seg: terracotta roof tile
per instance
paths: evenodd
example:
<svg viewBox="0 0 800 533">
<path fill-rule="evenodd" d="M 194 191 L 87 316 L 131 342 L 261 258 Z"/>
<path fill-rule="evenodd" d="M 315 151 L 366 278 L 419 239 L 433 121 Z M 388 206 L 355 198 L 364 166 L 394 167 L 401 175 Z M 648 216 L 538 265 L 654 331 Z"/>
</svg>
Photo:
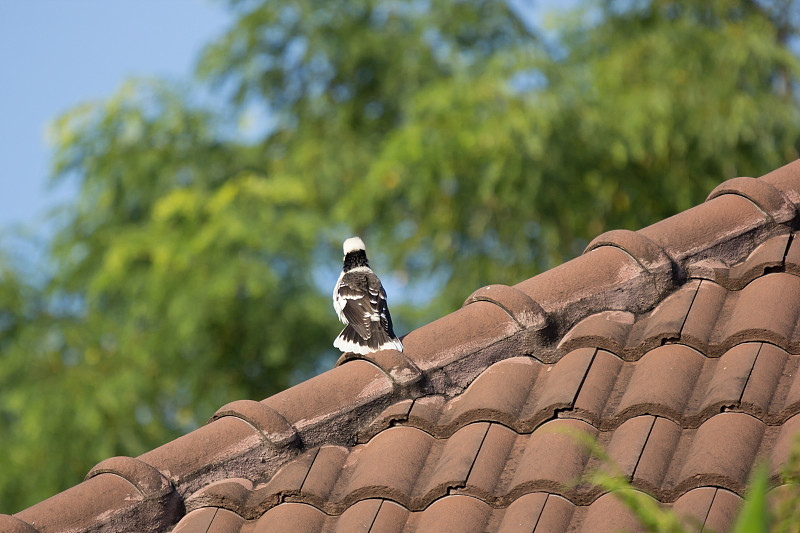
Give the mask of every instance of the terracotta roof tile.
<svg viewBox="0 0 800 533">
<path fill-rule="evenodd" d="M 205 531 L 205 533 L 225 533 L 239 529 L 244 524 L 244 520 L 238 515 L 225 509 L 216 509 L 214 514 L 208 527 Z M 204 531 L 201 529 L 197 531 Z"/>
<path fill-rule="evenodd" d="M 775 398 L 771 407 L 776 411 L 782 406 L 781 412 L 789 414 L 797 412 L 800 407 L 800 377 L 798 374 L 798 359 L 793 357 L 787 359 L 787 363 L 775 394 Z M 789 383 L 785 398 L 781 395 L 787 389 L 787 383 Z M 783 400 L 781 404 L 780 400 Z"/>
<path fill-rule="evenodd" d="M 749 200 L 736 194 L 726 194 L 714 198 L 679 214 L 642 229 L 640 233 L 662 246 L 666 252 L 677 262 L 686 262 L 690 263 L 712 256 L 729 264 L 738 262 L 736 256 L 731 256 L 725 245 L 732 238 L 751 241 L 761 232 L 768 221 L 768 216 Z"/>
<path fill-rule="evenodd" d="M 422 487 L 415 491 L 416 482 L 431 452 L 432 446 L 439 443 L 427 433 L 412 427 L 394 427 L 382 432 L 367 443 L 354 449 L 345 469 L 339 472 L 344 482 L 340 482 L 341 490 L 336 493 L 340 496 L 336 501 L 361 493 L 373 493 L 377 496 L 390 497 L 409 506 L 412 497 L 422 492 Z"/>
<path fill-rule="evenodd" d="M 691 440 L 691 445 L 676 481 L 677 490 L 712 484 L 727 487 L 741 493 L 745 485 L 751 467 L 754 461 L 765 430 L 765 424 L 752 416 L 742 413 L 729 412 L 716 415 L 699 427 Z"/>
<path fill-rule="evenodd" d="M 733 347 L 720 357 L 714 366 L 714 370 L 709 381 L 705 384 L 705 389 L 699 409 L 701 411 L 711 410 L 716 411 L 724 407 L 734 407 L 739 403 L 743 395 L 745 387 L 756 362 L 757 356 L 764 345 L 760 343 L 744 343 Z"/>
<path fill-rule="evenodd" d="M 396 503 L 389 500 L 381 500 L 378 512 L 369 530 L 370 533 L 397 533 L 403 530 L 409 515 L 408 510 Z M 342 533 L 349 531 L 344 528 L 336 528 Z"/>
<path fill-rule="evenodd" d="M 314 448 L 285 465 L 272 476 L 263 488 L 261 494 L 272 494 L 276 495 L 276 502 L 281 499 L 280 496 L 287 495 L 299 494 L 320 449 Z"/>
<path fill-rule="evenodd" d="M 800 430 L 800 245 L 793 232 L 800 224 L 800 161 L 758 179 L 736 178 L 717 186 L 705 203 L 636 232 L 617 230 L 598 236 L 580 257 L 514 286 L 491 285 L 475 291 L 460 309 L 405 336 L 403 353 L 391 350 L 365 356 L 344 355 L 333 369 L 261 402 L 242 400 L 223 406 L 204 427 L 137 458 L 117 458 L 98 464 L 83 483 L 13 516 L 0 516 L 0 529 L 16 532 L 166 530 L 185 532 L 338 531 L 470 531 L 533 532 L 642 530 L 642 526 L 618 497 L 591 483 L 589 475 L 598 468 L 621 472 L 635 489 L 676 512 L 690 529 L 724 531 L 730 528 L 754 463 L 768 460 L 775 483 Z M 592 454 L 586 436 L 614 462 L 613 467 Z"/>
<path fill-rule="evenodd" d="M 463 487 L 463 491 L 482 499 L 490 501 L 494 498 L 499 486 L 507 484 L 509 477 L 514 474 L 506 469 L 508 459 L 517 440 L 518 434 L 512 430 L 500 424 L 492 423 L 489 427 L 470 471 L 466 482 Z"/>
<path fill-rule="evenodd" d="M 502 521 L 497 529 L 499 533 L 527 533 L 534 531 L 540 519 L 548 499 L 551 495 L 546 492 L 533 492 L 520 497 L 510 504 L 503 517 Z M 567 505 L 570 509 L 570 515 L 572 510 L 571 504 L 567 501 Z M 562 526 L 568 525 L 568 522 Z"/>
<path fill-rule="evenodd" d="M 74 530 L 78 531 L 99 525 L 110 526 L 109 522 L 119 520 L 128 523 L 139 510 L 147 509 L 148 523 L 163 527 L 169 524 L 169 512 L 159 513 L 160 507 L 156 502 L 148 502 L 131 482 L 112 473 L 102 473 L 52 497 L 38 505 L 19 512 L 14 516 L 40 531 Z M 135 526 L 129 529 L 150 527 L 134 521 Z"/>
<path fill-rule="evenodd" d="M 694 296 L 692 303 L 681 331 L 680 338 L 684 344 L 694 347 L 705 354 L 709 354 L 711 347 L 709 343 L 715 325 L 728 295 L 728 291 L 721 286 L 711 281 L 701 280 Z"/>
<path fill-rule="evenodd" d="M 768 420 L 772 411 L 770 407 L 771 403 L 776 397 L 775 392 L 784 370 L 787 366 L 788 354 L 783 350 L 773 345 L 766 343 L 761 343 L 755 361 L 740 399 L 740 408 L 754 415 L 763 420 Z"/>
<path fill-rule="evenodd" d="M 353 360 L 342 366 L 336 367 L 325 373 L 310 379 L 276 395 L 262 401 L 279 413 L 301 434 L 306 445 L 313 442 L 330 440 L 331 436 L 331 429 L 335 427 L 342 432 L 343 440 L 348 440 L 352 428 L 360 414 L 371 411 L 375 404 L 386 400 L 393 390 L 393 383 L 390 377 L 373 364 L 363 360 Z M 325 427 L 324 431 L 316 433 L 314 428 Z"/>
<path fill-rule="evenodd" d="M 301 533 L 315 533 L 320 532 L 325 522 L 326 515 L 315 507 L 302 503 L 283 503 L 268 510 L 261 518 L 257 520 L 253 528 L 253 533 L 283 533 L 290 531 Z"/>
<path fill-rule="evenodd" d="M 593 420 L 599 420 L 609 398 L 614 389 L 614 384 L 618 378 L 624 365 L 622 360 L 615 355 L 604 350 L 597 350 L 584 380 L 579 390 L 573 407 L 575 414 Z"/>
<path fill-rule="evenodd" d="M 219 509 L 212 507 L 204 507 L 189 513 L 173 530 L 174 533 L 206 533 L 209 529 Z"/>
<path fill-rule="evenodd" d="M 37 529 L 27 522 L 15 517 L 8 515 L 0 515 L 0 530 L 9 533 L 36 533 Z"/>
<path fill-rule="evenodd" d="M 795 208 L 787 197 L 780 190 L 770 183 L 770 174 L 763 181 L 747 177 L 739 177 L 731 179 L 717 186 L 707 197 L 707 201 L 726 194 L 740 196 L 746 198 L 775 221 L 779 223 L 786 222 L 795 216 Z"/>
<path fill-rule="evenodd" d="M 719 277 L 716 281 L 730 289 L 740 290 L 751 281 L 773 269 L 781 267 L 787 254 L 791 234 L 785 234 L 769 239 L 754 250 L 745 261 L 727 270 L 720 270 Z"/>
<path fill-rule="evenodd" d="M 615 533 L 622 531 L 634 533 L 644 531 L 643 527 L 628 508 L 612 494 L 604 494 L 589 506 L 586 512 L 582 513 L 579 531 L 587 533 Z"/>
<path fill-rule="evenodd" d="M 716 488 L 714 495 L 713 500 L 703 523 L 703 531 L 726 531 L 730 529 L 741 505 L 742 498 L 736 494 L 730 491 L 720 488 Z"/>
<path fill-rule="evenodd" d="M 793 339 L 792 335 L 795 329 L 800 308 L 800 277 L 784 273 L 773 273 L 755 279 L 741 291 L 720 343 L 728 345 L 755 339 L 767 341 L 787 349 Z"/>
<path fill-rule="evenodd" d="M 431 395 L 415 399 L 409 413 L 408 420 L 409 424 L 422 428 L 429 432 L 435 427 L 441 414 L 441 410 L 446 401 L 445 397 L 441 395 Z"/>
<path fill-rule="evenodd" d="M 673 508 L 678 515 L 682 517 L 683 524 L 691 530 L 702 531 L 727 531 L 730 527 L 741 502 L 741 498 L 732 492 L 714 487 L 701 487 L 687 492 L 676 501 Z"/>
<path fill-rule="evenodd" d="M 403 340 L 405 352 L 415 354 L 414 361 L 421 370 L 430 372 L 433 368 L 440 369 L 432 378 L 446 379 L 447 371 L 452 364 L 458 369 L 464 367 L 468 376 L 470 368 L 478 368 L 478 362 L 464 361 L 463 352 L 473 353 L 490 352 L 502 347 L 503 341 L 521 330 L 517 322 L 500 307 L 486 301 L 477 301 L 467 306 L 407 335 Z M 465 387 L 474 376 L 460 379 Z M 453 376 L 459 376 L 454 370 L 448 373 Z"/>
<path fill-rule="evenodd" d="M 548 418 L 558 410 L 572 408 L 586 378 L 589 368 L 596 356 L 597 350 L 590 348 L 578 348 L 565 355 L 554 364 L 546 368 L 540 375 L 545 378 L 540 386 L 533 387 L 535 402 L 531 404 L 531 408 L 522 412 L 528 414 L 523 420 L 534 419 L 538 417 Z M 530 424 L 531 427 L 539 424 Z"/>
<path fill-rule="evenodd" d="M 563 337 L 558 347 L 562 353 L 567 353 L 579 347 L 586 346 L 595 346 L 615 353 L 621 352 L 625 345 L 633 327 L 635 317 L 633 313 L 622 311 L 602 311 L 585 318 L 568 331 Z"/>
<path fill-rule="evenodd" d="M 784 258 L 784 266 L 786 272 L 796 275 L 800 275 L 800 240 L 796 239 L 793 234 L 790 237 L 789 245 Z"/>
<path fill-rule="evenodd" d="M 449 491 L 466 485 L 482 445 L 486 437 L 490 424 L 486 422 L 479 422 L 464 426 L 446 440 L 440 455 L 429 477 L 423 477 L 420 484 L 422 491 L 416 493 L 427 501 L 432 497 L 445 496 Z"/>
<path fill-rule="evenodd" d="M 702 354 L 686 346 L 674 344 L 659 347 L 645 354 L 633 368 L 633 372 L 615 413 L 619 417 L 624 417 L 630 414 L 637 414 L 657 412 L 674 420 L 679 420 L 683 415 L 687 402 L 692 396 L 695 385 L 707 360 Z"/>
<path fill-rule="evenodd" d="M 241 419 L 230 417 L 225 417 L 142 455 L 140 459 L 156 468 L 164 474 L 181 493 L 188 494 L 219 478 L 223 473 L 218 470 L 222 465 L 244 469 L 252 467 L 255 456 L 263 446 L 263 437 L 259 431 Z M 284 458 L 290 455 L 279 449 Z"/>
<path fill-rule="evenodd" d="M 315 456 L 312 464 L 300 488 L 300 494 L 304 500 L 312 503 L 321 508 L 332 494 L 339 474 L 348 459 L 349 453 L 347 448 L 339 446 L 323 446 Z"/>
<path fill-rule="evenodd" d="M 345 510 L 337 521 L 336 530 L 341 532 L 350 531 L 356 533 L 361 532 L 368 533 L 373 526 L 384 501 L 380 499 L 367 499 L 356 502 Z M 401 510 L 402 516 L 402 520 L 404 523 L 406 513 Z"/>
<path fill-rule="evenodd" d="M 498 533 L 543 533 L 551 531 L 564 531 L 568 527 L 575 507 L 567 500 L 557 495 L 544 492 L 534 492 L 522 496 L 511 503 L 505 513 L 503 513 L 502 521 L 497 529 Z"/>
<path fill-rule="evenodd" d="M 660 417 L 654 417 L 653 423 L 647 436 L 646 441 L 633 471 L 631 479 L 635 486 L 654 493 L 658 491 L 660 487 L 664 486 L 665 477 L 670 468 L 676 448 L 682 435 L 682 428 L 673 421 Z"/>
<path fill-rule="evenodd" d="M 653 430 L 657 417 L 648 415 L 631 418 L 622 424 L 611 434 L 610 441 L 607 446 L 608 455 L 626 478 L 631 479 L 638 473 L 637 469 L 645 447 Z"/>
<path fill-rule="evenodd" d="M 775 440 L 769 459 L 772 466 L 772 473 L 776 476 L 778 468 L 786 462 L 790 455 L 792 442 L 800 432 L 800 415 L 796 415 L 791 418 L 781 425 L 779 434 Z"/>
<path fill-rule="evenodd" d="M 445 406 L 439 422 L 440 426 L 457 425 L 474 420 L 483 420 L 487 416 L 510 425 L 516 420 L 531 391 L 531 383 L 535 382 L 543 364 L 528 357 L 517 357 L 496 363 L 478 376 L 463 394 L 459 395 Z"/>
<path fill-rule="evenodd" d="M 467 531 L 482 531 L 484 525 L 487 521 L 492 509 L 483 501 L 468 496 L 452 495 L 439 499 L 426 509 L 412 518 L 407 525 L 421 532 L 425 531 L 447 533 L 461 533 Z"/>
</svg>

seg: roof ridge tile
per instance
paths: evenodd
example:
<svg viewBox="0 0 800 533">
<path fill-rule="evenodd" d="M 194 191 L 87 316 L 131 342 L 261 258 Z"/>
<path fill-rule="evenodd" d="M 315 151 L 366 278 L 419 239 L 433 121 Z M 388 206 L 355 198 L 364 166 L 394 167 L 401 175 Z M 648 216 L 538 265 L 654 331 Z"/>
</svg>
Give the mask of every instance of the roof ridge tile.
<svg viewBox="0 0 800 533">
<path fill-rule="evenodd" d="M 415 385 L 419 385 L 424 376 L 422 372 L 412 360 L 403 352 L 393 349 L 389 349 L 367 354 L 343 353 L 337 361 L 335 366 L 340 366 L 350 361 L 357 360 L 364 360 L 373 364 L 379 368 L 391 379 L 398 388 L 403 389 L 413 388 Z"/>
<path fill-rule="evenodd" d="M 529 330 L 524 328 L 501 307 L 486 301 L 476 301 L 409 333 L 403 338 L 404 352 L 426 376 L 426 393 L 454 394 L 464 389 L 479 372 L 494 362 L 504 358 L 511 349 L 518 350 L 521 344 L 526 352 L 535 349 Z"/>
<path fill-rule="evenodd" d="M 642 313 L 651 310 L 664 295 L 660 293 L 659 284 L 653 282 L 653 275 L 628 253 L 617 246 L 601 246 L 561 265 L 513 286 L 539 303 L 549 316 L 553 327 L 531 353 L 544 362 L 552 362 L 560 356 L 556 346 L 561 337 L 577 323 L 588 315 L 603 311 L 619 311 Z"/>
<path fill-rule="evenodd" d="M 259 402 L 273 409 L 297 430 L 304 448 L 312 447 L 324 442 L 345 444 L 353 440 L 353 436 L 365 425 L 364 413 L 378 412 L 394 401 L 404 397 L 396 390 L 393 380 L 376 364 L 363 359 L 354 359 Z"/>
<path fill-rule="evenodd" d="M 175 489 L 169 479 L 153 466 L 139 459 L 125 456 L 117 456 L 103 460 L 92 468 L 84 478 L 87 480 L 104 473 L 114 474 L 124 479 L 133 485 L 143 498 L 151 498 L 163 496 L 172 493 Z"/>
<path fill-rule="evenodd" d="M 286 446 L 278 448 L 267 445 L 261 432 L 248 422 L 240 418 L 232 416 L 224 416 L 140 456 L 139 459 L 153 466 L 166 475 L 182 496 L 194 492 L 206 484 L 218 480 L 221 475 L 245 478 L 244 473 L 250 471 L 257 465 L 261 471 L 272 473 L 285 461 L 296 456 L 298 452 L 296 448 Z M 222 464 L 226 465 L 224 471 L 217 470 Z"/>
<path fill-rule="evenodd" d="M 151 531 L 155 529 L 165 529 L 178 520 L 182 513 L 181 499 L 176 492 L 170 492 L 162 496 L 144 498 L 134 484 L 117 474 L 109 472 L 103 472 L 86 480 L 35 505 L 12 515 L 17 519 L 27 522 L 42 532 L 59 531 L 107 531 L 111 533 L 134 531 Z"/>
<path fill-rule="evenodd" d="M 675 261 L 662 246 L 641 233 L 623 229 L 617 229 L 603 233 L 591 241 L 584 250 L 583 255 L 603 246 L 611 246 L 621 249 L 633 258 L 644 269 L 651 274 L 653 283 L 657 294 L 664 294 L 670 291 L 676 284 L 681 282 L 685 277 L 682 266 Z"/>
<path fill-rule="evenodd" d="M 231 402 L 218 409 L 207 423 L 226 417 L 232 417 L 243 420 L 255 428 L 271 446 L 279 447 L 288 446 L 297 446 L 299 442 L 299 436 L 296 429 L 278 412 L 264 403 L 246 399 Z"/>
<path fill-rule="evenodd" d="M 7 533 L 38 533 L 39 530 L 29 523 L 25 521 L 8 514 L 0 514 L 0 531 Z"/>
<path fill-rule="evenodd" d="M 763 212 L 768 215 L 777 223 L 784 223 L 796 217 L 795 205 L 777 188 L 767 181 L 750 177 L 737 177 L 725 181 L 716 187 L 707 197 L 706 202 L 723 195 L 730 194 L 741 196 L 748 199 Z"/>
<path fill-rule="evenodd" d="M 493 284 L 477 289 L 463 303 L 462 307 L 478 301 L 484 301 L 492 303 L 500 307 L 507 313 L 523 328 L 530 328 L 536 330 L 544 329 L 548 324 L 547 314 L 537 302 L 527 294 L 514 287 L 500 284 Z"/>
</svg>

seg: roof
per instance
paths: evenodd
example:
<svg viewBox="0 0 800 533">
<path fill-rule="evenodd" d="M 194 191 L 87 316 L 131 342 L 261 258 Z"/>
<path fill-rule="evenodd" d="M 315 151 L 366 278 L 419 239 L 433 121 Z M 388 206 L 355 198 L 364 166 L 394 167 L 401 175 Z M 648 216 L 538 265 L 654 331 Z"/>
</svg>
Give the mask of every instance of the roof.
<svg viewBox="0 0 800 533">
<path fill-rule="evenodd" d="M 222 407 L 205 426 L 136 458 L 116 457 L 97 464 L 82 483 L 14 515 L 0 515 L 0 530 L 14 532 L 171 530 L 177 532 L 460 531 L 612 531 L 641 527 L 614 495 L 580 479 L 601 463 L 569 431 L 582 430 L 592 435 L 636 487 L 695 523 L 717 531 L 727 530 L 744 493 L 751 467 L 759 460 L 768 461 L 774 484 L 800 426 L 800 327 L 800 245 L 793 232 L 800 222 L 800 164 L 799 160 L 759 178 L 734 178 L 716 188 L 705 203 L 638 231 L 615 230 L 597 237 L 580 257 L 513 286 L 492 285 L 475 291 L 460 309 L 406 335 L 404 353 L 388 350 L 365 356 L 345 355 L 331 370 L 262 401 L 240 400 Z"/>
</svg>

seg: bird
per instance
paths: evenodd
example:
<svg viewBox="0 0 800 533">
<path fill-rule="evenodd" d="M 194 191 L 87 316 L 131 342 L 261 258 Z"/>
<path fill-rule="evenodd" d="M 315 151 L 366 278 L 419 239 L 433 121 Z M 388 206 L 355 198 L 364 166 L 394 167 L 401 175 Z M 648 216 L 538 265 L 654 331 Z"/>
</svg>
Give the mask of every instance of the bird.
<svg viewBox="0 0 800 533">
<path fill-rule="evenodd" d="M 333 290 L 333 306 L 339 318 L 346 326 L 332 344 L 344 353 L 353 353 L 363 355 L 386 349 L 393 349 L 403 352 L 403 345 L 394 333 L 385 291 L 379 279 L 369 266 L 364 243 L 360 237 L 350 237 L 343 242 L 343 269 Z"/>
</svg>

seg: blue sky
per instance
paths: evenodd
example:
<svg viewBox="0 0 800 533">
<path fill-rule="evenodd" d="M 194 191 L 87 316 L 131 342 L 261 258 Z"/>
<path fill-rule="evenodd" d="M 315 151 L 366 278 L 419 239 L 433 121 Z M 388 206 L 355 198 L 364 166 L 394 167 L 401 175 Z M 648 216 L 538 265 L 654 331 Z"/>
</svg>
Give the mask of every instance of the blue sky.
<svg viewBox="0 0 800 533">
<path fill-rule="evenodd" d="M 134 76 L 156 76 L 185 81 L 192 75 L 196 59 L 204 44 L 214 41 L 233 21 L 222 0 L 0 0 L 0 238 L 7 229 L 24 226 L 41 235 L 40 227 L 48 209 L 75 196 L 75 189 L 68 185 L 53 189 L 47 184 L 51 151 L 44 138 L 48 122 L 79 103 L 107 98 L 128 78 Z M 555 6 L 576 5 L 576 0 L 511 0 L 521 11 L 528 11 L 538 23 L 543 20 L 542 13 Z"/>
<path fill-rule="evenodd" d="M 0 5 L 0 159 L 0 231 L 23 223 L 35 230 L 49 208 L 73 196 L 74 190 L 67 186 L 53 190 L 48 187 L 50 149 L 44 140 L 48 121 L 79 103 L 108 97 L 130 76 L 158 76 L 176 79 L 186 79 L 191 76 L 197 56 L 203 45 L 222 33 L 231 20 L 222 0 L 1 0 Z"/>
</svg>

